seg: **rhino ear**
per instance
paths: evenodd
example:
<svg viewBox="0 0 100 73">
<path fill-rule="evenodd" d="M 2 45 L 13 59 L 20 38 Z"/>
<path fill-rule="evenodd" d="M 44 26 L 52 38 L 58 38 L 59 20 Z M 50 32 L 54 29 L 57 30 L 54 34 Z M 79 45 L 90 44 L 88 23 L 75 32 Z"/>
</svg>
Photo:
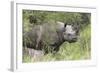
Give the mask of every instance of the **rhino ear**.
<svg viewBox="0 0 100 73">
<path fill-rule="evenodd" d="M 64 26 L 65 28 L 67 25 L 67 23 L 65 23 Z"/>
<path fill-rule="evenodd" d="M 75 29 L 79 29 L 79 25 L 75 24 L 77 25 L 73 25 L 73 26 Z"/>
<path fill-rule="evenodd" d="M 79 33 L 79 25 L 74 25 L 73 27 L 77 34 Z"/>
<path fill-rule="evenodd" d="M 64 31 L 65 33 L 66 29 L 67 23 L 64 23 L 63 33 Z"/>
</svg>

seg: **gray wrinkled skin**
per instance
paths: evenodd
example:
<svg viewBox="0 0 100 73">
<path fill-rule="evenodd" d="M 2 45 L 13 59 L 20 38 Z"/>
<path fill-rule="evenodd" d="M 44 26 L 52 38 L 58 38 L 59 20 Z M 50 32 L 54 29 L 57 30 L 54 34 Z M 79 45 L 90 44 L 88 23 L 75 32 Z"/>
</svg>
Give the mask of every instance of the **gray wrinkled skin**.
<svg viewBox="0 0 100 73">
<path fill-rule="evenodd" d="M 62 22 L 57 22 L 53 23 L 53 22 L 51 23 L 46 23 L 42 25 L 35 25 L 32 30 L 26 33 L 23 38 L 24 42 L 23 40 L 24 44 L 24 46 L 25 46 L 29 48 L 33 48 L 37 50 L 42 50 L 46 52 L 44 53 L 48 53 L 48 51 L 51 51 L 46 49 L 48 49 L 48 48 L 52 50 L 52 52 L 56 52 L 60 50 L 59 49 L 60 45 L 61 45 L 66 41 L 70 43 L 75 42 L 77 41 L 78 35 L 78 27 L 70 24 L 71 25 L 66 24 Z"/>
</svg>

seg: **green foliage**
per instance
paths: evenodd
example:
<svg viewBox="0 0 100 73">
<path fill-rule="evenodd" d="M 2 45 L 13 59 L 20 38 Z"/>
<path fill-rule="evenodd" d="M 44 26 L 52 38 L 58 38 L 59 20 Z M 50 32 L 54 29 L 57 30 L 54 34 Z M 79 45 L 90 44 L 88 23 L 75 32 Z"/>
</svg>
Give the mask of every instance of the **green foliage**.
<svg viewBox="0 0 100 73">
<path fill-rule="evenodd" d="M 81 26 L 79 27 L 83 29 L 79 31 L 81 32 L 80 33 L 79 40 L 75 43 L 71 43 L 65 42 L 60 48 L 59 52 L 58 52 L 55 54 L 53 54 L 50 52 L 47 54 L 39 58 L 30 57 L 30 56 L 25 54 L 24 56 L 23 54 L 23 62 L 30 62 L 45 61 L 53 61 L 68 60 L 79 60 L 90 59 L 91 57 L 91 24 L 90 26 L 91 22 L 90 24 L 91 20 L 90 22 L 91 18 L 91 14 L 90 13 L 86 13 L 70 12 L 59 12 L 53 11 L 55 12 L 47 11 L 41 11 L 27 10 L 23 10 L 23 33 L 24 33 L 32 29 L 32 27 L 34 27 L 36 25 L 42 25 L 43 23 L 54 22 L 58 21 L 65 22 L 73 24 L 74 22 L 74 24 L 78 24 Z M 43 49 L 49 50 L 49 47 L 45 48 Z M 30 21 L 31 18 L 29 17 L 32 16 L 32 20 Z M 49 39 L 48 38 L 47 36 L 45 37 L 45 36 L 43 37 Z M 48 35 L 49 37 L 49 34 Z M 48 43 L 48 40 L 47 41 Z"/>
<path fill-rule="evenodd" d="M 23 24 L 24 32 L 28 31 L 32 29 L 33 26 L 34 28 L 34 25 L 43 25 L 41 24 L 46 23 L 51 21 L 52 23 L 52 21 L 57 22 L 55 21 L 60 21 L 65 23 L 76 24 L 80 25 L 81 28 L 85 28 L 83 27 L 87 25 L 91 23 L 90 22 L 91 14 L 89 13 L 85 13 L 71 12 L 63 12 L 49 11 L 43 11 L 29 10 L 23 10 L 23 22 L 24 26 Z"/>
</svg>

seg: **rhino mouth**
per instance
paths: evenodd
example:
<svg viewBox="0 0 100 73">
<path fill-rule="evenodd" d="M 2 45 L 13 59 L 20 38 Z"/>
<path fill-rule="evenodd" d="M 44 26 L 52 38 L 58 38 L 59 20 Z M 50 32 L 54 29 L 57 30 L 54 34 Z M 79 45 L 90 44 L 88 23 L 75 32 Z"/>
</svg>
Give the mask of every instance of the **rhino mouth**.
<svg viewBox="0 0 100 73">
<path fill-rule="evenodd" d="M 77 42 L 77 38 L 75 38 L 73 39 L 68 41 L 69 43 L 73 43 Z"/>
</svg>

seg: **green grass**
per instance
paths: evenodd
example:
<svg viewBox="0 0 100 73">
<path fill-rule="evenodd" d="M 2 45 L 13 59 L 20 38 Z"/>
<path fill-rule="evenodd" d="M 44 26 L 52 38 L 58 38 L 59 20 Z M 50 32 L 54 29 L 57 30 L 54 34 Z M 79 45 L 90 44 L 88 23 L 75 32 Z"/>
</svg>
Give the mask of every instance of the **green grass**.
<svg viewBox="0 0 100 73">
<path fill-rule="evenodd" d="M 34 62 L 45 61 L 43 62 L 50 61 L 54 61 L 69 60 L 86 60 L 91 58 L 91 29 L 90 25 L 86 26 L 83 31 L 82 29 L 80 32 L 80 36 L 77 42 L 73 43 L 71 43 L 65 42 L 60 48 L 59 53 L 58 51 L 55 55 L 51 53 L 49 53 L 40 58 L 34 58 L 27 55 L 23 55 L 23 62 L 27 63 L 30 62 Z"/>
</svg>

